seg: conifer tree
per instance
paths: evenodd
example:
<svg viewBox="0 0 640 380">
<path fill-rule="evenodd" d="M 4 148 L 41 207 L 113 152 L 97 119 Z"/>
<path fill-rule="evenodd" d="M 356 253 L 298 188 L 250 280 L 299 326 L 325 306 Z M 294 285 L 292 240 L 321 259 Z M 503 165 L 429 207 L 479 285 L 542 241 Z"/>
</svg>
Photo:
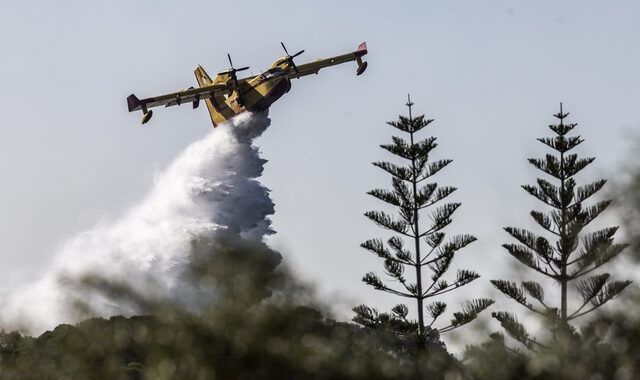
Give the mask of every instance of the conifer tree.
<svg viewBox="0 0 640 380">
<path fill-rule="evenodd" d="M 391 313 L 379 313 L 376 309 L 363 305 L 354 308 L 354 322 L 373 328 L 384 328 L 404 337 L 415 337 L 418 349 L 425 348 L 425 341 L 438 342 L 440 334 L 471 322 L 483 310 L 494 302 L 488 299 L 476 299 L 465 303 L 460 311 L 454 313 L 449 323 L 439 328 L 435 327 L 435 321 L 445 313 L 448 304 L 436 299 L 441 295 L 461 287 L 480 277 L 476 272 L 469 270 L 458 270 L 454 276 L 446 276 L 456 253 L 477 239 L 470 235 L 459 235 L 446 240 L 443 229 L 451 223 L 451 217 L 461 204 L 440 202 L 455 191 L 454 187 L 442 186 L 430 181 L 433 176 L 453 161 L 448 159 L 429 161 L 429 155 L 437 145 L 435 136 L 417 141 L 417 134 L 432 122 L 423 115 L 412 117 L 412 101 L 408 98 L 409 117 L 400 116 L 398 121 L 388 122 L 389 125 L 404 133 L 409 139 L 393 136 L 392 143 L 380 147 L 402 160 L 403 164 L 398 165 L 391 162 L 374 162 L 373 165 L 389 173 L 392 178 L 392 190 L 375 189 L 367 193 L 399 210 L 397 218 L 384 211 L 369 211 L 364 214 L 377 225 L 395 234 L 385 242 L 381 239 L 370 239 L 360 246 L 382 259 L 385 273 L 398 285 L 394 286 L 384 282 L 375 272 L 369 272 L 363 277 L 363 281 L 377 290 L 407 298 L 416 303 L 417 320 L 408 318 L 409 310 L 405 304 L 399 304 L 392 308 Z M 430 218 L 422 216 L 431 210 Z"/>
<path fill-rule="evenodd" d="M 599 268 L 615 259 L 628 245 L 614 243 L 613 237 L 619 227 L 610 227 L 589 232 L 583 230 L 610 205 L 611 201 L 606 200 L 587 205 L 586 201 L 604 187 L 606 180 L 601 179 L 580 187 L 574 177 L 596 158 L 579 158 L 577 154 L 570 152 L 584 141 L 581 137 L 568 135 L 578 124 L 565 124 L 565 118 L 570 114 L 564 113 L 560 103 L 560 112 L 554 115 L 560 122 L 549 126 L 556 136 L 537 139 L 557 153 L 537 159 L 528 159 L 529 163 L 550 177 L 551 181 L 538 177 L 536 185 L 525 185 L 521 188 L 550 208 L 548 212 L 531 211 L 530 215 L 542 229 L 545 235 L 554 238 L 555 242 L 524 229 L 509 227 L 504 228 L 519 243 L 502 245 L 511 256 L 540 276 L 552 280 L 559 288 L 559 298 L 555 304 L 546 297 L 542 284 L 532 281 L 524 281 L 519 285 L 513 281 L 491 280 L 492 284 L 505 295 L 546 320 L 554 340 L 577 336 L 571 322 L 597 309 L 620 294 L 632 282 L 628 281 L 612 281 L 609 273 L 593 274 Z M 506 312 L 496 312 L 491 315 L 498 320 L 509 335 L 531 350 L 546 346 L 530 335 L 514 314 Z M 570 291 L 578 296 L 572 306 L 569 297 Z M 529 302 L 529 297 L 535 300 L 535 305 Z"/>
</svg>

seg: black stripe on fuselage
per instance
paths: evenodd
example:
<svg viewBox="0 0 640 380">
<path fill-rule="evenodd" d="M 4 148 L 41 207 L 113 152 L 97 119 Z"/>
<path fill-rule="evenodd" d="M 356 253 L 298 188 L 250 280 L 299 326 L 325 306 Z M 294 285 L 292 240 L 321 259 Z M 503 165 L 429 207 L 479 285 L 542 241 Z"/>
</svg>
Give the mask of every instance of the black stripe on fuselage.
<svg viewBox="0 0 640 380">
<path fill-rule="evenodd" d="M 291 89 L 291 83 L 289 79 L 284 78 L 270 90 L 269 93 L 253 105 L 249 110 L 254 110 L 258 111 L 267 109 L 276 101 Z"/>
</svg>

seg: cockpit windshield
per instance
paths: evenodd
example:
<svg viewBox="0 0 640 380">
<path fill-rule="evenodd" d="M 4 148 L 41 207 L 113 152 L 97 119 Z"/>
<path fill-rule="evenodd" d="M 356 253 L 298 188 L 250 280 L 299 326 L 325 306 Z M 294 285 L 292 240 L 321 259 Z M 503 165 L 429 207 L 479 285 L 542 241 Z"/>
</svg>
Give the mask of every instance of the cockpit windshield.
<svg viewBox="0 0 640 380">
<path fill-rule="evenodd" d="M 268 70 L 263 74 L 265 78 L 265 79 L 269 79 L 285 75 L 286 72 L 281 68 L 279 67 L 274 67 L 276 68 L 271 68 Z"/>
</svg>

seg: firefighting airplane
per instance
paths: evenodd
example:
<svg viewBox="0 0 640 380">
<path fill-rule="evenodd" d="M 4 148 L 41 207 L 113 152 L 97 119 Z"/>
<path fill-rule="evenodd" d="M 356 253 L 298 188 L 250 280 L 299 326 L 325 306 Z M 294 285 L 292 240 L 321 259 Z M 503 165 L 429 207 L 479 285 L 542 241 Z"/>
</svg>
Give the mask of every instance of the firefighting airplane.
<svg viewBox="0 0 640 380">
<path fill-rule="evenodd" d="M 163 106 L 167 107 L 191 102 L 194 109 L 198 107 L 201 100 L 205 101 L 214 127 L 240 113 L 246 111 L 260 111 L 268 108 L 291 88 L 290 80 L 312 74 L 317 74 L 320 69 L 356 60 L 357 66 L 356 75 L 360 75 L 367 69 L 367 62 L 361 59 L 367 52 L 366 41 L 358 46 L 356 51 L 300 65 L 294 64 L 294 58 L 302 54 L 304 49 L 290 56 L 283 42 L 281 44 L 287 56 L 276 60 L 269 69 L 259 75 L 238 79 L 235 73 L 249 69 L 250 67 L 234 68 L 229 54 L 227 54 L 231 66 L 228 70 L 221 72 L 212 80 L 202 67 L 198 66 L 194 71 L 199 87 L 150 98 L 140 100 L 133 94 L 127 98 L 129 112 L 141 110 L 143 114 L 142 124 L 148 123 L 154 112 L 149 108 Z"/>
</svg>

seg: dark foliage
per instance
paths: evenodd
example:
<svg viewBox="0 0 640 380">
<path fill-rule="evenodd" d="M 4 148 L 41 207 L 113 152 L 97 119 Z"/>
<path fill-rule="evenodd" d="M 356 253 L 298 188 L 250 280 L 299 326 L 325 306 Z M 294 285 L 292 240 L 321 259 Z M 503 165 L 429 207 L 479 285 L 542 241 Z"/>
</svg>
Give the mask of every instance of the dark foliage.
<svg viewBox="0 0 640 380">
<path fill-rule="evenodd" d="M 502 334 L 493 334 L 490 341 L 480 346 L 469 347 L 465 356 L 465 366 L 469 378 L 480 380 L 568 380 L 601 379 L 630 380 L 636 379 L 640 369 L 640 349 L 636 343 L 640 337 L 640 321 L 636 318 L 629 318 L 628 314 L 616 314 L 606 317 L 600 317 L 588 324 L 575 338 L 568 341 L 551 341 L 546 349 L 534 353 L 530 351 L 523 352 L 507 348 Z"/>
<path fill-rule="evenodd" d="M 223 324 L 217 315 L 175 315 L 170 318 L 156 317 L 114 317 L 110 319 L 89 319 L 75 326 L 62 325 L 35 338 L 24 337 L 14 333 L 0 335 L 1 363 L 0 375 L 2 379 L 89 379 L 176 379 L 359 379 L 410 378 L 420 371 L 426 374 L 443 373 L 456 362 L 446 355 L 437 360 L 433 357 L 429 358 L 432 369 L 423 364 L 399 359 L 392 354 L 393 343 L 388 338 L 352 324 L 340 323 L 324 318 L 318 310 L 305 307 L 283 307 L 261 306 L 247 310 L 241 318 L 229 319 L 229 315 L 225 316 Z"/>
<path fill-rule="evenodd" d="M 431 349 L 428 356 L 404 356 L 399 349 L 404 343 L 393 334 L 348 323 L 341 323 L 324 316 L 320 308 L 313 305 L 312 295 L 282 270 L 276 270 L 281 257 L 263 244 L 238 241 L 231 236 L 218 236 L 215 240 L 201 239 L 194 241 L 194 272 L 186 276 L 203 288 L 203 294 L 211 294 L 210 307 L 195 312 L 186 309 L 181 305 L 155 299 L 145 299 L 133 289 L 97 278 L 83 280 L 97 292 L 102 291 L 111 295 L 118 291 L 122 299 L 145 306 L 153 316 L 115 317 L 108 319 L 91 318 L 74 326 L 63 324 L 34 339 L 14 332 L 0 334 L 0 379 L 386 379 L 443 378 L 447 373 L 460 372 L 460 363 L 441 349 Z"/>
</svg>

